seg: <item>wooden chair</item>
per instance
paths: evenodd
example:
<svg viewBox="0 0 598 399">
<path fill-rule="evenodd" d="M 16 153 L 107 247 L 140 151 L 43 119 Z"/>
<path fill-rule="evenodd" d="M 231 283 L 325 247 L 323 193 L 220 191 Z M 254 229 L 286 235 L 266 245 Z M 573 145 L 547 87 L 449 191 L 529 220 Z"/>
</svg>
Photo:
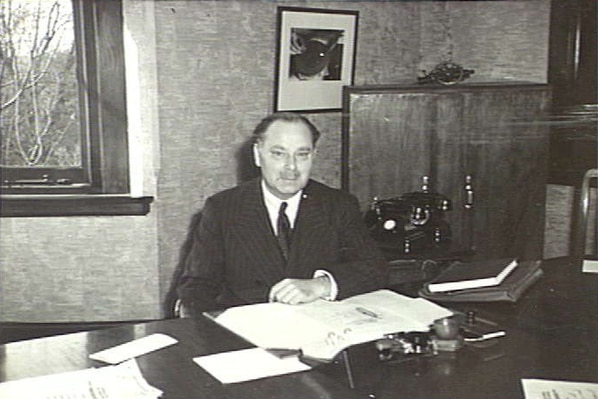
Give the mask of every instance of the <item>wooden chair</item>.
<svg viewBox="0 0 598 399">
<path fill-rule="evenodd" d="M 598 248 L 594 247 L 594 254 L 586 254 L 586 245 L 587 231 L 590 225 L 590 202 L 592 183 L 592 179 L 598 178 L 598 169 L 590 169 L 584 174 L 581 186 L 581 191 L 577 202 L 575 211 L 576 215 L 576 220 L 573 231 L 572 254 L 574 265 L 581 268 L 584 264 L 584 260 L 588 259 L 593 260 L 598 260 Z M 598 226 L 595 220 L 594 227 L 594 237 L 597 241 Z M 598 211 L 598 200 L 594 204 L 594 209 Z M 598 215 L 597 211 L 594 215 Z"/>
<path fill-rule="evenodd" d="M 189 257 L 195 240 L 195 236 L 201 220 L 202 213 L 200 209 L 191 219 L 186 236 L 186 238 L 180 249 L 178 262 L 174 270 L 169 291 L 166 296 L 164 303 L 164 310 L 165 318 L 177 318 L 181 317 L 181 304 L 176 291 L 181 275 L 183 274 L 187 258 Z"/>
</svg>

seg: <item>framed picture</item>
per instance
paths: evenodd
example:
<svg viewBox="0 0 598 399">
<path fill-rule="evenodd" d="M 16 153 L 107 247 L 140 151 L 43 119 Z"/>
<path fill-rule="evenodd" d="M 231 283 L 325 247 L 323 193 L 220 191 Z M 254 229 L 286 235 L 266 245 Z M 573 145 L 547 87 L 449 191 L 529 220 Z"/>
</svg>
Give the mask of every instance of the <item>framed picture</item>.
<svg viewBox="0 0 598 399">
<path fill-rule="evenodd" d="M 342 86 L 353 84 L 353 80 L 357 35 L 358 11 L 301 8 L 297 7 L 278 7 L 278 37 L 276 87 L 274 111 L 309 111 L 313 112 L 342 110 Z"/>
</svg>

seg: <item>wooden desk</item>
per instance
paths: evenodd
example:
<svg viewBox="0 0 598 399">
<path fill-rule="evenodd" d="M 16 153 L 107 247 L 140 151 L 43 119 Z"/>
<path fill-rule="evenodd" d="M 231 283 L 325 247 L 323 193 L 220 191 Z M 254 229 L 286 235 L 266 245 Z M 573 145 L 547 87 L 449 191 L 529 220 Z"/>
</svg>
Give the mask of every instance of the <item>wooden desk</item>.
<svg viewBox="0 0 598 399">
<path fill-rule="evenodd" d="M 145 377 L 150 384 L 164 391 L 167 399 L 190 398 L 280 398 L 284 399 L 329 398 L 340 399 L 367 398 L 370 393 L 378 399 L 446 399 L 504 399 L 523 399 L 520 378 L 537 378 L 598 382 L 598 276 L 569 272 L 565 264 L 545 264 L 546 275 L 516 304 L 507 303 L 446 305 L 467 309 L 476 309 L 480 315 L 500 322 L 507 332 L 507 336 L 496 340 L 496 345 L 486 348 L 465 348 L 455 353 L 448 353 L 391 365 L 379 362 L 373 344 L 363 344 L 348 351 L 355 389 L 349 389 L 343 364 L 335 363 L 312 371 L 224 386 L 191 361 L 196 356 L 249 347 L 244 341 L 205 318 L 164 320 L 84 333 L 77 333 L 0 345 L 0 382 L 103 365 L 87 358 L 89 353 L 156 332 L 168 333 L 180 342 L 176 345 L 139 357 L 138 362 Z"/>
<path fill-rule="evenodd" d="M 474 310 L 481 316 L 498 322 L 507 332 L 506 336 L 495 340 L 494 345 L 484 348 L 466 347 L 454 353 L 442 353 L 438 356 L 421 358 L 397 364 L 383 364 L 376 361 L 376 354 L 370 343 L 351 349 L 349 353 L 356 388 L 375 395 L 376 399 L 387 398 L 432 399 L 436 398 L 483 399 L 513 399 L 524 398 L 520 380 L 524 378 L 536 378 L 577 381 L 598 382 L 598 275 L 584 274 L 573 270 L 565 261 L 544 262 L 543 268 L 546 274 L 516 303 L 443 303 L 444 306 L 463 311 Z"/>
<path fill-rule="evenodd" d="M 354 399 L 366 397 L 357 391 L 350 390 L 342 380 L 337 380 L 318 371 L 304 372 L 237 384 L 223 385 L 193 362 L 192 357 L 244 348 L 252 346 L 205 318 L 192 319 L 175 319 L 138 324 L 89 332 L 83 332 L 0 345 L 0 382 L 105 365 L 89 359 L 87 354 L 157 332 L 165 333 L 177 339 L 178 344 L 141 356 L 137 360 L 144 376 L 150 384 L 164 391 L 164 399 L 204 398 L 217 399 L 249 399 L 264 398 L 312 399 L 331 398 Z"/>
</svg>

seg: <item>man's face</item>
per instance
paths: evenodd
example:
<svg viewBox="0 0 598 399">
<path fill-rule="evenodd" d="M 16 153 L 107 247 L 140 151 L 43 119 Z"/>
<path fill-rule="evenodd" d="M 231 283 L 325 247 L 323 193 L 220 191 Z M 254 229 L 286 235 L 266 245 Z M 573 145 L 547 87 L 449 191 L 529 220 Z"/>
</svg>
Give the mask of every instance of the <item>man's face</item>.
<svg viewBox="0 0 598 399">
<path fill-rule="evenodd" d="M 280 199 L 288 199 L 305 187 L 309 179 L 315 153 L 310 129 L 301 122 L 274 121 L 267 130 L 262 138 L 254 147 L 254 154 L 256 165 L 261 168 L 261 174 L 269 191 Z"/>
</svg>

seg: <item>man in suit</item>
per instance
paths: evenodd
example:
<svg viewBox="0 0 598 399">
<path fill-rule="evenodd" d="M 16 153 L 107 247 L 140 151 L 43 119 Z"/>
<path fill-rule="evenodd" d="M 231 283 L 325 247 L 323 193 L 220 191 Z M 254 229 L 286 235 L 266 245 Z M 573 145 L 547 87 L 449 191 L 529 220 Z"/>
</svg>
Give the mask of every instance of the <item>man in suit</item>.
<svg viewBox="0 0 598 399">
<path fill-rule="evenodd" d="M 269 301 L 277 301 L 290 304 L 310 302 L 319 298 L 334 300 L 386 287 L 388 280 L 387 264 L 365 228 L 356 198 L 348 193 L 329 187 L 310 178 L 319 131 L 306 117 L 293 113 L 275 113 L 263 119 L 254 130 L 253 153 L 256 165 L 261 169 L 261 176 L 208 198 L 202 211 L 202 219 L 194 234 L 193 241 L 177 291 L 183 308 L 187 313 L 218 309 L 237 305 Z"/>
</svg>

